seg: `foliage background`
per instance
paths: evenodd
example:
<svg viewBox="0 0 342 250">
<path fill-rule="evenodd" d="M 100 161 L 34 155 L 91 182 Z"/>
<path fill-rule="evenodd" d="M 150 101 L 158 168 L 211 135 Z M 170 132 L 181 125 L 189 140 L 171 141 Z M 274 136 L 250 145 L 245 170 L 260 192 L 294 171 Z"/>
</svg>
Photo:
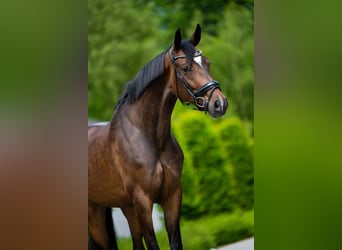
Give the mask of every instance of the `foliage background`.
<svg viewBox="0 0 342 250">
<path fill-rule="evenodd" d="M 253 172 L 254 126 L 254 23 L 253 19 L 254 1 L 204 1 L 196 2 L 188 0 L 174 1 L 142 0 L 116 1 L 104 0 L 88 0 L 88 117 L 97 120 L 109 120 L 113 113 L 116 102 L 123 91 L 125 85 L 147 62 L 169 46 L 173 40 L 175 31 L 179 26 L 185 39 L 190 36 L 198 22 L 202 26 L 202 40 L 198 46 L 212 62 L 211 71 L 213 77 L 219 81 L 222 90 L 229 99 L 229 108 L 225 117 L 215 120 L 204 114 L 183 106 L 177 103 L 173 115 L 172 129 L 185 154 L 185 160 L 182 178 L 183 192 L 182 217 L 184 221 L 196 220 L 205 221 L 205 218 L 219 214 L 233 214 L 237 211 L 251 211 L 254 207 L 254 176 Z M 238 239 L 223 233 L 219 241 L 212 241 L 213 246 Z M 249 216 L 252 221 L 248 225 L 253 225 L 253 217 Z M 253 230 L 246 229 L 251 235 Z M 241 237 L 249 236 L 243 233 Z"/>
</svg>

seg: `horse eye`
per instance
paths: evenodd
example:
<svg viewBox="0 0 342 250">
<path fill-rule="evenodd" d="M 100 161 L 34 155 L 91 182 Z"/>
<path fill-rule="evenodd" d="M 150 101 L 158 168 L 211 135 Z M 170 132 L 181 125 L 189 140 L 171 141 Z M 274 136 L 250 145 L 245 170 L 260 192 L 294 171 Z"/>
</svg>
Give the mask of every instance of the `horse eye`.
<svg viewBox="0 0 342 250">
<path fill-rule="evenodd" d="M 191 71 L 189 66 L 185 65 L 187 66 L 183 66 L 182 69 L 184 73 L 187 73 Z"/>
</svg>

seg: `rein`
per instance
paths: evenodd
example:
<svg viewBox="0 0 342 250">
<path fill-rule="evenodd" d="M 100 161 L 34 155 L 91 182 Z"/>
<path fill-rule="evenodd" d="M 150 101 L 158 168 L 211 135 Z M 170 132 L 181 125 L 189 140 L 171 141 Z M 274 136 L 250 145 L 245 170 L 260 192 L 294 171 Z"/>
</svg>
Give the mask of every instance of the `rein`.
<svg viewBox="0 0 342 250">
<path fill-rule="evenodd" d="M 208 106 L 212 95 L 214 90 L 218 88 L 219 89 L 220 89 L 218 81 L 214 80 L 212 80 L 208 82 L 195 91 L 193 91 L 189 84 L 186 81 L 175 65 L 175 61 L 180 58 L 186 58 L 186 55 L 181 55 L 174 57 L 173 57 L 171 53 L 171 48 L 168 52 L 169 57 L 172 63 L 174 68 L 175 74 L 189 94 L 193 99 L 197 108 L 202 111 L 208 111 Z M 209 96 L 207 101 L 204 97 L 203 97 L 207 91 L 209 91 L 210 90 Z M 201 56 L 201 51 L 196 51 L 194 57 L 199 56 Z M 177 96 L 179 97 L 178 90 L 178 81 L 176 81 L 176 86 Z M 181 102 L 184 106 L 184 101 L 179 98 Z"/>
</svg>

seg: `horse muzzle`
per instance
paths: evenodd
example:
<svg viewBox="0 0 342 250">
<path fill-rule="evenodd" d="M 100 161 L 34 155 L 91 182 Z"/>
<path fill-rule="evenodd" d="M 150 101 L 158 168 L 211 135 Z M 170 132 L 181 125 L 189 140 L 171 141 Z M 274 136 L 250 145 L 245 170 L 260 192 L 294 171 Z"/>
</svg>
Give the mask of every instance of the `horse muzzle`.
<svg viewBox="0 0 342 250">
<path fill-rule="evenodd" d="M 221 94 L 216 94 L 218 95 L 213 96 L 210 101 L 208 105 L 208 112 L 211 116 L 215 118 L 223 116 L 228 108 L 228 103 L 227 98 L 220 95 Z"/>
</svg>

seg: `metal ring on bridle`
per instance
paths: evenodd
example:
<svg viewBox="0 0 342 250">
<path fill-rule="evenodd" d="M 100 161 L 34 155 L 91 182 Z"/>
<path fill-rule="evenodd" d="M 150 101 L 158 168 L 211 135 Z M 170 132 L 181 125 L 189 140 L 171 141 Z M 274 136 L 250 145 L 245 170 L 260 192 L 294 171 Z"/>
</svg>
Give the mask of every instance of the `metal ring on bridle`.
<svg viewBox="0 0 342 250">
<path fill-rule="evenodd" d="M 206 105 L 207 107 L 207 102 L 204 97 L 198 97 L 194 100 L 196 105 L 196 106 L 202 109 L 205 109 Z M 201 101 L 202 103 L 202 105 L 199 101 L 199 100 L 203 100 Z"/>
</svg>

